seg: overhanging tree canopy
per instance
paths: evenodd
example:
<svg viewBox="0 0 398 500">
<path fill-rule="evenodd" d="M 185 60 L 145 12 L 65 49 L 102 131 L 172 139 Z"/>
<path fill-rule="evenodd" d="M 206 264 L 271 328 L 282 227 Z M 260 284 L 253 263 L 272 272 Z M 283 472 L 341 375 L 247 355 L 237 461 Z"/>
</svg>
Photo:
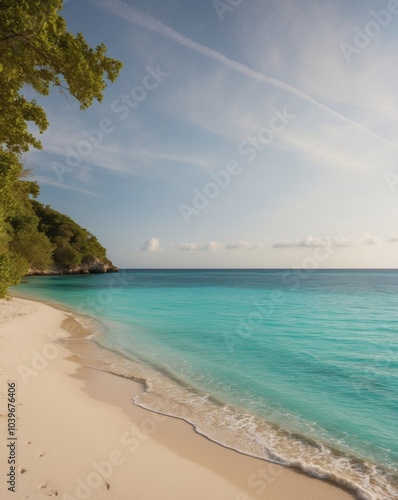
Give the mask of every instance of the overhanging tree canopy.
<svg viewBox="0 0 398 500">
<path fill-rule="evenodd" d="M 4 296 L 9 285 L 16 284 L 26 272 L 29 263 L 40 256 L 42 266 L 49 261 L 52 245 L 44 234 L 39 235 L 38 220 L 29 201 L 30 195 L 37 196 L 39 187 L 33 183 L 22 180 L 23 167 L 20 160 L 22 154 L 32 147 L 41 149 L 41 143 L 29 129 L 29 124 L 34 123 L 42 134 L 48 126 L 46 114 L 35 100 L 28 100 L 23 92 L 26 85 L 41 95 L 48 95 L 52 87 L 56 87 L 63 93 L 69 93 L 79 101 L 81 109 L 86 109 L 96 100 L 101 102 L 106 84 L 105 79 L 114 82 L 123 66 L 120 61 L 107 57 L 105 44 L 101 44 L 94 48 L 89 46 L 81 33 L 73 34 L 67 31 L 66 22 L 60 14 L 63 0 L 0 0 L 0 297 Z"/>
<path fill-rule="evenodd" d="M 63 0 L 6 0 L 0 2 L 0 136 L 0 143 L 17 154 L 28 150 L 30 146 L 41 148 L 40 142 L 28 131 L 28 123 L 34 121 L 41 133 L 49 126 L 44 111 L 34 100 L 29 101 L 20 93 L 24 86 L 28 85 L 41 95 L 47 95 L 53 85 L 63 92 L 68 92 L 80 102 L 80 108 L 84 109 L 90 106 L 95 99 L 101 102 L 106 85 L 104 75 L 112 82 L 116 79 L 122 66 L 121 62 L 106 56 L 106 48 L 103 43 L 93 49 L 87 43 L 81 33 L 74 35 L 67 31 L 65 20 L 59 15 Z"/>
</svg>

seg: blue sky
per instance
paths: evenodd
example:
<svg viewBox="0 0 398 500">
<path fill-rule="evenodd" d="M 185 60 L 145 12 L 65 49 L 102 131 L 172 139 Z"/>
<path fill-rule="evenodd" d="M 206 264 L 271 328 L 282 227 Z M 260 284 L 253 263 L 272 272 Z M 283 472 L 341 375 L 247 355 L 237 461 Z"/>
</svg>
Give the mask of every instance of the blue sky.
<svg viewBox="0 0 398 500">
<path fill-rule="evenodd" d="M 50 96 L 37 98 L 48 114 L 50 127 L 41 138 L 45 150 L 28 152 L 25 162 L 41 185 L 40 200 L 67 214 L 94 233 L 108 250 L 109 257 L 120 267 L 397 267 L 398 258 L 398 125 L 397 54 L 398 2 L 394 0 L 371 1 L 301 0 L 202 0 L 140 0 L 71 0 L 65 3 L 63 14 L 72 32 L 82 32 L 91 45 L 106 43 L 109 55 L 125 63 L 117 82 L 107 87 L 103 101 L 82 112 L 77 102 L 54 91 Z"/>
</svg>

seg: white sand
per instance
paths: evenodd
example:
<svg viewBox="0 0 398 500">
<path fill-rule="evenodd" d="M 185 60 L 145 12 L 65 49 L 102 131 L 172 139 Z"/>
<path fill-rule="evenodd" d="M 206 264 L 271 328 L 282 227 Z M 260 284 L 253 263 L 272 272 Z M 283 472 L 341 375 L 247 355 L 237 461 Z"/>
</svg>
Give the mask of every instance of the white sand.
<svg viewBox="0 0 398 500">
<path fill-rule="evenodd" d="M 139 384 L 117 376 L 82 366 L 77 357 L 57 343 L 55 339 L 67 336 L 60 323 L 70 314 L 41 303 L 12 298 L 11 302 L 0 301 L 0 499 L 43 499 L 49 496 L 57 496 L 63 500 L 81 499 L 136 500 L 234 500 L 264 499 L 281 500 L 346 500 L 354 497 L 335 486 L 280 467 L 227 450 L 196 434 L 191 426 L 179 420 L 161 416 L 132 405 L 131 399 L 141 388 Z M 16 381 L 17 440 L 16 493 L 7 491 L 8 454 L 7 405 L 8 381 Z"/>
</svg>

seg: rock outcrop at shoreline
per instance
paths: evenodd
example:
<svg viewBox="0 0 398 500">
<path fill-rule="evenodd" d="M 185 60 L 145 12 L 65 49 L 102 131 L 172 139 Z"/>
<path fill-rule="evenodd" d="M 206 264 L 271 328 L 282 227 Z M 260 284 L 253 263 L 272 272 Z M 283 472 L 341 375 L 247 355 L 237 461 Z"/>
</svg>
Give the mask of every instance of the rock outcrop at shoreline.
<svg viewBox="0 0 398 500">
<path fill-rule="evenodd" d="M 26 276 L 39 275 L 61 275 L 84 274 L 90 274 L 113 273 L 118 272 L 118 268 L 111 263 L 102 262 L 98 259 L 90 263 L 81 264 L 77 266 L 71 268 L 67 268 L 56 265 L 52 265 L 50 268 L 43 270 L 39 270 L 31 268 L 28 272 Z"/>
</svg>

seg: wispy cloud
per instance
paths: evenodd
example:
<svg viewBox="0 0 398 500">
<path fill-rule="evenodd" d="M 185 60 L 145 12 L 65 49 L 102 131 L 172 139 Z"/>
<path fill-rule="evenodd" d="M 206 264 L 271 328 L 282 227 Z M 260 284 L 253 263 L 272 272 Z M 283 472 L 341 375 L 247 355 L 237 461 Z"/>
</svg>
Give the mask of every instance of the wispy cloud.
<svg viewBox="0 0 398 500">
<path fill-rule="evenodd" d="M 84 126 L 79 120 L 74 119 L 69 126 L 62 124 L 60 118 L 52 118 L 52 125 L 45 135 L 43 141 L 45 154 L 41 151 L 33 151 L 28 154 L 32 164 L 34 160 L 35 169 L 48 178 L 58 179 L 57 171 L 61 171 L 63 183 L 71 180 L 75 182 L 92 185 L 96 168 L 109 173 L 124 174 L 149 178 L 159 175 L 166 175 L 170 168 L 174 169 L 188 167 L 206 170 L 211 169 L 212 161 L 208 154 L 189 153 L 181 153 L 177 151 L 164 149 L 161 144 L 154 145 L 151 137 L 138 138 L 138 144 L 125 144 L 118 142 L 117 136 L 106 138 L 102 144 L 93 145 L 91 153 L 83 157 L 76 154 L 77 146 L 84 137 L 81 132 Z M 55 183 L 52 185 L 60 187 L 61 183 Z M 70 161 L 71 157 L 74 162 L 72 167 Z"/>
<path fill-rule="evenodd" d="M 104 198 L 104 196 L 98 194 L 91 191 L 80 188 L 66 183 L 62 183 L 54 181 L 51 180 L 43 176 L 39 176 L 35 175 L 32 179 L 36 181 L 41 185 L 46 185 L 54 187 L 65 190 L 78 192 L 92 196 L 94 196 Z"/>
<path fill-rule="evenodd" d="M 221 67 L 195 75 L 194 79 L 181 75 L 183 83 L 169 95 L 168 99 L 162 103 L 163 111 L 177 119 L 190 122 L 202 128 L 205 132 L 234 141 L 240 141 L 252 134 L 257 134 L 260 129 L 269 124 L 269 120 L 274 116 L 271 110 L 279 104 L 273 94 L 267 95 L 257 82 L 246 82 L 246 92 L 241 91 L 242 78 L 231 78 L 226 69 Z M 258 98 L 261 92 L 261 99 Z"/>
<path fill-rule="evenodd" d="M 360 236 L 338 237 L 315 237 L 309 236 L 303 239 L 287 240 L 278 241 L 273 246 L 276 248 L 304 248 L 327 247 L 349 247 L 365 245 L 372 245 L 381 244 L 386 241 L 369 233 L 364 233 Z M 396 240 L 398 242 L 398 235 Z"/>
<path fill-rule="evenodd" d="M 138 150 L 133 151 L 127 151 L 127 153 L 134 157 L 138 159 L 147 160 L 154 160 L 167 161 L 175 163 L 181 163 L 187 165 L 191 165 L 196 166 L 200 168 L 208 168 L 208 163 L 201 157 L 196 157 L 193 155 L 183 155 L 173 152 L 160 151 Z"/>
<path fill-rule="evenodd" d="M 311 104 L 317 108 L 344 122 L 357 127 L 367 134 L 374 137 L 391 146 L 398 148 L 397 144 L 383 137 L 354 120 L 347 117 L 315 99 L 306 93 L 287 83 L 254 70 L 243 64 L 231 59 L 219 52 L 195 41 L 174 30 L 157 19 L 136 9 L 119 0 L 91 0 L 92 3 L 103 9 L 110 11 L 115 15 L 124 19 L 135 25 L 139 26 L 175 42 L 208 58 L 218 62 L 239 73 L 244 75 L 249 78 L 269 84 L 298 98 Z"/>
<path fill-rule="evenodd" d="M 398 234 L 394 232 L 392 237 L 388 240 L 390 243 L 394 243 L 398 242 Z"/>
<path fill-rule="evenodd" d="M 157 252 L 160 248 L 160 243 L 158 238 L 149 238 L 144 244 L 141 250 L 141 251 L 148 252 Z"/>
<path fill-rule="evenodd" d="M 397 151 L 390 146 L 386 146 L 373 138 L 364 141 L 363 134 L 350 125 L 340 126 L 333 124 L 323 124 L 318 122 L 312 117 L 305 127 L 300 127 L 293 124 L 284 131 L 283 139 L 288 146 L 304 155 L 311 161 L 319 165 L 323 164 L 334 167 L 368 169 L 381 168 L 394 168 L 397 162 Z"/>
<path fill-rule="evenodd" d="M 208 242 L 196 242 L 174 243 L 173 248 L 177 250 L 184 251 L 216 251 L 222 249 L 224 246 L 216 241 L 210 241 Z"/>
<path fill-rule="evenodd" d="M 251 242 L 239 240 L 240 241 L 226 245 L 226 249 L 229 250 L 249 250 L 256 249 L 262 247 L 262 244 L 260 243 Z"/>
<path fill-rule="evenodd" d="M 240 240 L 234 243 L 226 244 L 221 243 L 213 240 L 208 242 L 195 242 L 173 243 L 173 249 L 181 251 L 207 251 L 230 250 L 251 250 L 256 249 L 262 247 L 262 244 Z"/>
</svg>

